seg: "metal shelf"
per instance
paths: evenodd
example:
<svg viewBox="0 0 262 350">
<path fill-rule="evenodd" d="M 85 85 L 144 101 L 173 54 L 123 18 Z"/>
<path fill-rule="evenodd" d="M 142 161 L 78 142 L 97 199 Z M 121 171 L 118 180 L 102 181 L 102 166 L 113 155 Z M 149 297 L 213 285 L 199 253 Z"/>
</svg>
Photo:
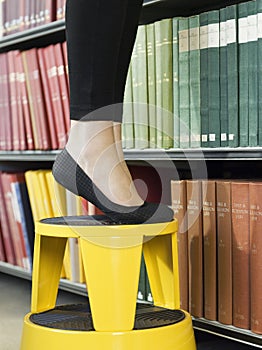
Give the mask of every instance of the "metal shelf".
<svg viewBox="0 0 262 350">
<path fill-rule="evenodd" d="M 240 161 L 249 161 L 247 160 L 257 161 L 262 160 L 262 147 L 252 148 L 209 148 L 187 149 L 125 149 L 124 153 L 126 161 L 159 161 L 172 160 L 176 161 L 199 160 L 208 160 L 233 161 L 231 160 Z M 45 151 L 39 151 L 0 151 L 0 161 L 11 162 L 37 162 L 54 161 L 56 155 L 60 152 L 59 150 Z"/>
</svg>

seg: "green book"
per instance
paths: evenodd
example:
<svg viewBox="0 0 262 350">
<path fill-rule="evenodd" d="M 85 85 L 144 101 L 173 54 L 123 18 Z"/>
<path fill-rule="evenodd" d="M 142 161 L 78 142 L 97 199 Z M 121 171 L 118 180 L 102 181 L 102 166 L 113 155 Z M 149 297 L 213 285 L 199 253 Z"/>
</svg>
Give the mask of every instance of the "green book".
<svg viewBox="0 0 262 350">
<path fill-rule="evenodd" d="M 134 47 L 132 58 L 133 97 L 134 132 L 135 148 L 139 149 L 148 148 L 148 99 L 147 76 L 147 63 L 146 40 L 146 26 L 141 24 L 138 28 L 136 41 Z"/>
<path fill-rule="evenodd" d="M 175 148 L 179 148 L 180 144 L 179 136 L 180 134 L 179 108 L 179 61 L 178 63 L 179 57 L 178 36 L 178 18 L 173 18 L 173 73 L 173 116 L 174 120 L 173 129 L 173 147 Z"/>
<path fill-rule="evenodd" d="M 227 54 L 226 31 L 226 8 L 221 8 L 220 11 L 220 46 L 219 50 L 220 60 L 220 142 L 222 148 L 228 146 L 228 108 L 227 73 Z"/>
<path fill-rule="evenodd" d="M 219 51 L 219 10 L 208 11 L 208 139 L 209 147 L 220 147 L 220 90 Z"/>
<path fill-rule="evenodd" d="M 156 74 L 155 67 L 155 37 L 154 24 L 152 23 L 146 26 L 147 36 L 147 54 L 148 76 L 148 105 L 149 127 L 149 148 L 156 148 L 156 79 L 155 72 Z"/>
<path fill-rule="evenodd" d="M 187 17 L 183 18 L 179 18 L 179 101 L 180 123 L 180 148 L 189 148 L 190 144 L 189 136 L 190 132 L 190 105 L 189 82 L 189 21 Z"/>
<path fill-rule="evenodd" d="M 238 95 L 238 54 L 237 31 L 237 5 L 233 5 L 226 8 L 226 14 L 227 18 L 226 25 L 227 51 L 227 59 L 228 81 L 228 146 L 233 147 L 237 147 L 239 144 L 239 138 L 238 127 L 239 129 L 238 112 L 239 108 L 238 107 L 239 100 Z"/>
<path fill-rule="evenodd" d="M 160 23 L 161 37 L 161 55 L 162 85 L 162 106 L 162 130 L 163 134 L 162 139 L 162 147 L 165 149 L 173 147 L 173 79 L 172 66 L 173 62 L 172 51 L 172 19 L 162 19 Z"/>
<path fill-rule="evenodd" d="M 154 23 L 155 29 L 155 51 L 156 57 L 155 55 L 156 87 L 156 147 L 158 148 L 162 148 L 163 133 L 162 132 L 162 119 L 163 121 L 162 114 L 162 66 L 161 62 L 162 56 L 161 51 L 162 51 L 161 28 L 161 21 L 158 21 Z"/>
<path fill-rule="evenodd" d="M 131 63 L 129 67 L 129 68 L 126 82 L 124 95 L 123 114 L 122 140 L 123 149 L 124 148 L 134 148 L 134 130 L 133 109 L 133 105 L 132 78 L 132 72 Z"/>
<path fill-rule="evenodd" d="M 249 102 L 248 71 L 248 12 L 248 8 L 247 3 L 239 3 L 238 6 L 238 39 L 239 47 L 238 45 L 239 55 L 239 146 L 244 147 L 248 146 L 249 142 Z"/>
<path fill-rule="evenodd" d="M 145 282 L 146 294 L 146 301 L 151 302 L 149 303 L 153 303 L 153 298 L 151 290 L 148 276 L 147 271 L 146 269 L 145 281 L 146 283 Z"/>
<path fill-rule="evenodd" d="M 200 147 L 201 145 L 200 136 L 201 138 L 201 127 L 200 104 L 200 28 L 199 15 L 190 17 L 189 18 L 189 79 L 190 101 L 190 147 Z"/>
<path fill-rule="evenodd" d="M 208 16 L 207 12 L 200 14 L 200 103 L 201 125 L 201 147 L 209 147 L 208 138 L 209 127 L 208 108 L 208 50 Z"/>
<path fill-rule="evenodd" d="M 146 299 L 146 270 L 144 258 L 143 254 L 142 254 L 140 270 L 140 275 L 139 279 L 138 292 L 137 299 L 145 301 Z"/>
<path fill-rule="evenodd" d="M 262 66 L 261 62 L 258 66 L 258 96 L 260 97 L 258 100 L 258 125 L 259 123 L 258 142 L 259 146 L 262 146 L 262 97 L 261 99 L 262 93 Z M 258 56 L 261 60 L 262 54 L 262 0 L 257 0 L 257 4 L 258 20 L 257 22 L 258 26 Z"/>
<path fill-rule="evenodd" d="M 248 99 L 248 106 L 249 136 L 249 140 L 248 145 L 252 147 L 258 145 L 258 77 L 258 48 L 257 21 L 257 6 L 255 1 L 251 1 L 247 3 L 248 9 L 248 47 L 248 92 L 249 90 Z"/>
</svg>

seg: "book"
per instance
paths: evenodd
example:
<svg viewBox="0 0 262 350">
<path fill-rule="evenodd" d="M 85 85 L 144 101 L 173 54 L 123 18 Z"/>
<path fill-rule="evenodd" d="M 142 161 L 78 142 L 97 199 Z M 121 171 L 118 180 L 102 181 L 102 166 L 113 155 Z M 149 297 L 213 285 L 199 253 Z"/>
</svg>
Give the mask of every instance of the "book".
<svg viewBox="0 0 262 350">
<path fill-rule="evenodd" d="M 1 226 L 1 219 L 0 222 L 0 261 L 5 262 L 6 260 L 6 255 L 4 247 L 3 238 Z"/>
<path fill-rule="evenodd" d="M 233 293 L 232 272 L 232 239 L 231 206 L 231 182 L 226 180 L 216 181 L 216 192 L 217 236 L 217 281 L 218 285 L 217 292 L 218 321 L 224 324 L 232 325 L 232 297 Z"/>
<path fill-rule="evenodd" d="M 178 248 L 178 258 L 179 274 L 180 296 L 180 308 L 187 311 L 189 310 L 188 299 L 189 299 L 188 272 L 189 265 L 188 246 L 187 218 L 187 214 L 186 212 L 187 208 L 186 185 L 186 180 L 171 180 L 171 202 L 172 208 L 174 212 L 174 218 L 176 218 L 178 222 L 177 242 Z"/>
<path fill-rule="evenodd" d="M 189 81 L 189 21 L 187 17 L 179 18 L 179 81 L 179 96 L 180 130 L 180 148 L 188 148 L 190 145 L 190 104 Z"/>
<path fill-rule="evenodd" d="M 262 223 L 261 197 L 262 195 L 262 182 L 256 183 L 249 183 L 250 207 L 250 298 L 251 308 L 250 312 L 251 320 L 251 331 L 256 332 L 254 333 L 262 334 L 262 292 L 261 294 L 262 286 L 262 258 L 261 254 L 262 246 L 262 240 L 260 232 Z"/>
<path fill-rule="evenodd" d="M 233 325 L 240 328 L 249 329 L 250 325 L 250 275 L 249 271 L 250 265 L 250 247 L 249 224 L 249 182 L 232 182 L 231 186 L 232 210 L 232 233 L 233 245 L 232 249 L 233 255 Z"/>
<path fill-rule="evenodd" d="M 200 103 L 200 30 L 199 15 L 195 16 L 189 17 L 189 74 L 190 104 L 190 147 L 200 147 L 201 145 L 200 139 L 201 135 L 201 126 Z"/>
<path fill-rule="evenodd" d="M 219 37 L 219 59 L 220 65 L 219 69 L 220 73 L 220 94 L 219 92 L 220 98 L 220 146 L 224 147 L 228 146 L 228 102 L 227 79 L 227 52 L 226 29 L 226 8 L 222 8 L 220 11 L 220 21 L 219 26 L 220 30 Z"/>
<path fill-rule="evenodd" d="M 257 50 L 258 54 L 258 58 L 262 57 L 262 6 L 262 0 L 256 0 L 257 6 L 257 17 L 258 15 L 257 21 L 258 29 L 257 27 L 258 37 L 258 46 Z M 261 96 L 262 92 L 262 65 L 258 63 L 258 70 L 257 74 L 258 82 L 258 96 Z M 261 126 L 262 124 L 262 99 L 258 97 L 258 125 Z M 262 144 L 262 129 L 260 126 L 258 129 L 258 145 L 261 146 Z"/>
<path fill-rule="evenodd" d="M 146 25 L 147 37 L 147 53 L 148 87 L 148 105 L 149 127 L 149 148 L 156 148 L 156 69 L 155 64 L 156 66 L 155 37 L 155 30 L 154 23 Z"/>
<path fill-rule="evenodd" d="M 5 140 L 5 150 L 12 150 L 13 146 L 12 133 L 11 112 L 10 105 L 9 100 L 10 102 L 10 89 L 8 81 L 9 78 L 8 73 L 7 55 L 5 53 L 1 55 L 1 70 L 3 82 L 3 112 L 5 117 L 4 121 L 4 125 L 5 131 L 4 130 Z"/>
<path fill-rule="evenodd" d="M 146 299 L 146 280 L 145 282 L 146 276 L 146 269 L 145 262 L 143 254 L 142 253 L 140 269 L 139 281 L 138 288 L 138 292 L 137 299 L 145 301 Z"/>
<path fill-rule="evenodd" d="M 208 135 L 209 129 L 208 106 L 208 94 L 209 90 L 208 85 L 208 68 L 207 70 L 208 64 L 208 14 L 209 13 L 205 12 L 200 14 L 200 103 L 201 125 L 201 147 L 209 147 Z"/>
<path fill-rule="evenodd" d="M 133 102 L 132 80 L 132 69 L 130 64 L 127 76 L 124 95 L 123 112 L 122 137 L 123 135 L 123 148 L 134 148 L 134 131 L 133 110 L 133 105 L 132 100 Z"/>
<path fill-rule="evenodd" d="M 220 147 L 220 81 L 220 74 L 219 67 L 220 69 L 219 52 L 219 19 L 219 10 L 208 11 L 208 48 L 207 52 L 208 56 L 208 118 L 209 122 L 208 129 L 208 137 L 209 147 Z"/>
<path fill-rule="evenodd" d="M 179 109 L 179 59 L 178 26 L 178 18 L 174 17 L 172 21 L 173 21 L 173 30 L 172 28 L 173 36 L 173 116 L 174 120 L 173 133 L 173 147 L 177 149 L 180 145 L 180 130 Z"/>
<path fill-rule="evenodd" d="M 227 19 L 226 24 L 227 51 L 227 61 L 228 83 L 228 146 L 233 147 L 237 147 L 239 144 L 239 123 L 238 119 L 239 105 L 238 91 L 238 55 L 237 32 L 237 5 L 232 5 L 227 7 L 226 8 L 226 15 Z"/>
<path fill-rule="evenodd" d="M 161 83 L 162 91 L 162 102 L 161 106 L 162 110 L 162 134 L 163 132 L 162 141 L 162 148 L 167 149 L 173 147 L 173 132 L 174 134 L 173 125 L 174 124 L 173 117 L 173 70 L 172 65 L 173 61 L 172 50 L 172 18 L 162 19 L 160 23 L 161 37 L 161 65 L 162 85 Z"/>
<path fill-rule="evenodd" d="M 248 44 L 247 42 L 248 50 L 248 121 L 249 125 L 248 130 L 249 130 L 248 137 L 248 144 L 251 148 L 258 145 L 258 141 L 257 137 L 258 133 L 258 81 L 257 77 L 258 69 L 258 47 L 257 42 L 258 38 L 257 31 L 257 6 L 256 1 L 249 1 L 247 4 L 248 10 L 247 25 L 248 23 L 247 34 Z"/>
<path fill-rule="evenodd" d="M 249 87 L 248 78 L 249 72 L 248 65 L 249 67 L 248 58 L 249 54 L 248 53 L 248 7 L 247 2 L 238 4 L 238 37 L 239 59 L 239 144 L 242 148 L 248 146 L 249 142 Z"/>
<path fill-rule="evenodd" d="M 187 180 L 187 209 L 188 235 L 189 279 L 189 312 L 196 317 L 203 317 L 203 247 L 202 249 L 203 241 L 202 206 L 202 185 L 200 180 Z"/>
<path fill-rule="evenodd" d="M 202 183 L 203 222 L 203 258 L 204 280 L 204 318 L 215 321 L 217 320 L 217 245 L 216 212 L 216 185 L 215 181 L 209 180 L 203 180 Z"/>
</svg>

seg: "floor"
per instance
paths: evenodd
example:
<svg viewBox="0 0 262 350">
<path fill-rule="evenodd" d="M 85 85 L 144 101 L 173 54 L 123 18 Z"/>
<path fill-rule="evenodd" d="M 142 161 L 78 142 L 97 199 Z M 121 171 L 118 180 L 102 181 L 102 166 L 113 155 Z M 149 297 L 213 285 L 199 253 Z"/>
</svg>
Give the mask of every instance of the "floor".
<svg viewBox="0 0 262 350">
<path fill-rule="evenodd" d="M 29 311 L 30 299 L 30 282 L 25 280 L 0 273 L 0 350 L 19 350 L 19 346 L 21 337 L 23 320 L 24 315 Z M 234 342 L 202 332 L 196 332 L 197 348 L 199 350 L 248 350 L 255 349 L 253 347 Z M 84 302 L 86 298 L 70 293 L 60 291 L 58 297 L 57 303 L 59 304 Z"/>
</svg>

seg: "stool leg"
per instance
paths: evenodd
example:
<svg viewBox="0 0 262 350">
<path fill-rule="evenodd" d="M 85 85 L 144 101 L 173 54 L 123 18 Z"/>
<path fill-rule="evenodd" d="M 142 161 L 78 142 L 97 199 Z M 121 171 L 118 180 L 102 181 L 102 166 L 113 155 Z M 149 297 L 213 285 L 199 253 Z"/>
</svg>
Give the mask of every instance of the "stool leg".
<svg viewBox="0 0 262 350">
<path fill-rule="evenodd" d="M 171 309 L 176 309 L 180 307 L 179 281 L 178 266 L 178 262 L 177 243 L 176 234 L 158 236 L 153 238 L 144 243 L 143 250 L 149 281 L 155 305 Z"/>
<path fill-rule="evenodd" d="M 61 275 L 64 254 L 67 238 L 60 238 L 36 234 L 35 238 L 32 283 L 31 312 L 34 313 L 41 312 L 52 308 L 55 306 L 57 295 L 59 282 Z"/>
<path fill-rule="evenodd" d="M 140 268 L 142 252 L 142 237 L 139 237 L 136 243 L 128 246 L 119 237 L 114 239 L 114 243 L 119 240 L 118 248 L 106 244 L 100 245 L 83 238 L 80 239 L 85 273 L 94 327 L 98 331 L 125 331 L 132 330 L 134 325 Z"/>
</svg>

